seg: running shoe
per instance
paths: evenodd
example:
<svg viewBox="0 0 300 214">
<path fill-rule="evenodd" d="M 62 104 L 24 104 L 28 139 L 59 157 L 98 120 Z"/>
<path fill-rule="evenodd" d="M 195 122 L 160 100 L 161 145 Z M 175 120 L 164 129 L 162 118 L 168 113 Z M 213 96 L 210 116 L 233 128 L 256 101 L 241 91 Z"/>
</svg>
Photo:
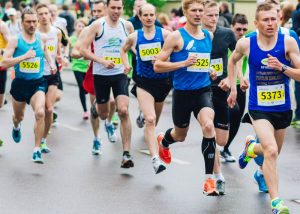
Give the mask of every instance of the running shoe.
<svg viewBox="0 0 300 214">
<path fill-rule="evenodd" d="M 216 183 L 216 188 L 220 196 L 221 195 L 225 195 L 225 182 L 221 180 L 217 180 Z"/>
<path fill-rule="evenodd" d="M 239 167 L 242 169 L 244 169 L 250 161 L 252 158 L 256 158 L 254 157 L 249 156 L 248 151 L 249 146 L 254 143 L 255 143 L 255 138 L 252 136 L 250 135 L 246 137 L 246 141 L 245 146 L 243 153 L 239 156 Z"/>
<path fill-rule="evenodd" d="M 0 147 L 3 146 L 3 142 L 4 143 L 2 139 L 0 139 Z"/>
<path fill-rule="evenodd" d="M 124 154 L 123 157 L 121 164 L 121 168 L 127 168 L 134 167 L 134 164 L 132 160 L 132 156 L 129 154 Z"/>
<path fill-rule="evenodd" d="M 159 150 L 159 154 L 160 158 L 164 163 L 169 164 L 171 163 L 171 153 L 169 148 L 165 148 L 161 143 L 164 137 L 164 133 L 160 133 L 159 135 L 158 133 L 157 139 Z"/>
<path fill-rule="evenodd" d="M 19 128 L 17 129 L 13 128 L 12 130 L 12 134 L 13 140 L 16 142 L 14 143 L 19 143 L 21 140 L 21 129 Z"/>
<path fill-rule="evenodd" d="M 142 112 L 140 110 L 140 113 L 136 120 L 136 123 L 139 128 L 143 128 L 144 126 L 144 122 L 145 124 L 144 119 Z"/>
<path fill-rule="evenodd" d="M 101 141 L 97 139 L 96 138 L 93 142 L 92 154 L 94 155 L 98 155 L 101 154 Z"/>
<path fill-rule="evenodd" d="M 210 178 L 208 178 L 205 182 L 203 188 L 203 194 L 204 194 L 208 196 L 217 196 L 219 195 L 217 190 L 216 188 L 216 184 L 214 179 Z"/>
<path fill-rule="evenodd" d="M 152 161 L 153 167 L 155 171 L 156 175 L 157 174 L 165 170 L 166 168 L 162 162 L 158 157 L 154 158 Z"/>
<path fill-rule="evenodd" d="M 292 123 L 291 121 L 291 126 L 294 128 L 300 128 L 300 120 L 297 118 L 293 118 Z"/>
<path fill-rule="evenodd" d="M 258 171 L 257 169 L 253 176 L 254 180 L 254 181 L 258 186 L 260 192 L 268 193 L 268 188 L 265 182 L 264 176 L 263 175 L 258 173 Z"/>
<path fill-rule="evenodd" d="M 50 153 L 51 151 L 48 147 L 46 143 L 45 142 L 41 142 L 40 149 L 41 149 L 41 153 Z"/>
<path fill-rule="evenodd" d="M 273 200 L 271 204 L 272 212 L 274 214 L 288 214 L 290 213 L 288 207 L 284 205 L 284 204 L 283 200 L 278 198 L 278 200 L 277 198 L 274 202 Z"/>
<path fill-rule="evenodd" d="M 89 113 L 88 112 L 84 112 L 83 114 L 83 118 L 84 120 L 88 120 L 89 118 Z"/>
<path fill-rule="evenodd" d="M 94 119 L 98 118 L 98 114 L 96 108 L 96 104 L 95 103 L 91 105 L 90 111 L 91 115 Z"/>
<path fill-rule="evenodd" d="M 111 123 L 107 123 L 105 120 L 105 127 L 108 137 L 108 138 L 111 143 L 115 143 L 116 141 L 116 135 L 114 127 Z"/>
<path fill-rule="evenodd" d="M 43 164 L 44 163 L 43 160 L 42 155 L 40 151 L 35 151 L 34 153 L 33 151 L 32 161 L 35 163 Z"/>
<path fill-rule="evenodd" d="M 111 121 L 115 129 L 117 129 L 117 128 L 119 124 L 119 122 L 120 120 L 117 112 L 115 112 L 112 117 Z"/>
<path fill-rule="evenodd" d="M 232 162 L 230 163 L 235 162 L 236 162 L 236 160 L 234 156 L 232 156 L 231 152 L 228 150 L 222 150 L 224 151 L 220 151 L 221 158 L 222 158 L 227 162 Z"/>
<path fill-rule="evenodd" d="M 53 122 L 51 123 L 55 124 L 57 121 L 58 115 L 56 111 L 53 111 Z"/>
</svg>

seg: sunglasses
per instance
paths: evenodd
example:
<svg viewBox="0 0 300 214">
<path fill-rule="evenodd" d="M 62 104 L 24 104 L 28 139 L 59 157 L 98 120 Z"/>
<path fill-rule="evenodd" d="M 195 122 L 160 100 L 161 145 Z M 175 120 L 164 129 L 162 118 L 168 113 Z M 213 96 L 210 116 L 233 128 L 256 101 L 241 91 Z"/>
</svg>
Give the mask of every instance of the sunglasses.
<svg viewBox="0 0 300 214">
<path fill-rule="evenodd" d="M 241 31 L 247 32 L 249 30 L 246 28 L 236 28 L 236 31 L 240 32 Z"/>
</svg>

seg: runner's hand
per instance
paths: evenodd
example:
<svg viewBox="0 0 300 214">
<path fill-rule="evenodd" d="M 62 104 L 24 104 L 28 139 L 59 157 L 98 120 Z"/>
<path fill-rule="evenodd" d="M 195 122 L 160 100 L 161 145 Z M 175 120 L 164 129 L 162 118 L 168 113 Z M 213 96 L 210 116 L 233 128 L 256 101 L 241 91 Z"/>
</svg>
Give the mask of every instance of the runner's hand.
<svg viewBox="0 0 300 214">
<path fill-rule="evenodd" d="M 62 64 L 63 60 L 62 56 L 61 55 L 57 55 L 56 58 L 56 60 L 58 64 Z"/>
<path fill-rule="evenodd" d="M 244 93 L 249 87 L 249 81 L 245 78 L 241 78 L 240 81 L 240 88 Z"/>
<path fill-rule="evenodd" d="M 211 67 L 210 72 L 210 77 L 212 80 L 216 80 L 217 78 L 217 72 L 213 69 Z"/>
<path fill-rule="evenodd" d="M 236 104 L 236 100 L 237 94 L 236 90 L 231 90 L 231 91 L 227 99 L 227 102 L 230 108 L 234 108 L 235 104 Z"/>
<path fill-rule="evenodd" d="M 190 55 L 184 62 L 184 66 L 187 67 L 191 66 L 195 64 L 197 60 L 197 57 L 193 55 Z"/>
<path fill-rule="evenodd" d="M 36 52 L 33 50 L 31 49 L 27 51 L 24 56 L 26 61 L 27 58 L 28 59 L 34 58 L 36 56 Z"/>
<path fill-rule="evenodd" d="M 126 74 L 127 75 L 131 70 L 132 69 L 131 66 L 127 65 L 124 65 L 124 74 Z"/>
<path fill-rule="evenodd" d="M 269 67 L 275 70 L 280 71 L 282 70 L 282 64 L 277 58 L 272 56 L 273 55 L 268 54 L 268 67 Z"/>
<path fill-rule="evenodd" d="M 110 60 L 104 60 L 103 64 L 105 68 L 110 69 L 114 68 L 115 64 L 114 65 L 114 61 Z"/>
<path fill-rule="evenodd" d="M 221 81 L 218 86 L 219 87 L 224 91 L 228 91 L 230 88 L 229 82 L 228 78 L 226 78 L 222 80 Z"/>
<path fill-rule="evenodd" d="M 53 64 L 51 65 L 50 66 L 50 70 L 51 74 L 56 74 L 57 70 L 56 66 Z"/>
<path fill-rule="evenodd" d="M 157 59 L 157 56 L 153 56 L 152 61 L 153 66 L 154 65 Z"/>
</svg>

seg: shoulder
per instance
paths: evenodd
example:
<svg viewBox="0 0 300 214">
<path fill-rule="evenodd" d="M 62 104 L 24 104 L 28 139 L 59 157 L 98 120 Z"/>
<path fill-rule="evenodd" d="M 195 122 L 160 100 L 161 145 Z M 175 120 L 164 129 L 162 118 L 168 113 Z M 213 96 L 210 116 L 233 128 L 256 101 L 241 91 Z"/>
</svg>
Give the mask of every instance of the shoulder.
<svg viewBox="0 0 300 214">
<path fill-rule="evenodd" d="M 159 28 L 163 31 L 162 32 L 163 37 L 165 37 L 169 36 L 171 32 L 168 30 L 161 28 Z"/>
<path fill-rule="evenodd" d="M 237 50 L 242 51 L 248 49 L 250 46 L 250 38 L 242 38 L 238 40 L 236 47 Z"/>
</svg>

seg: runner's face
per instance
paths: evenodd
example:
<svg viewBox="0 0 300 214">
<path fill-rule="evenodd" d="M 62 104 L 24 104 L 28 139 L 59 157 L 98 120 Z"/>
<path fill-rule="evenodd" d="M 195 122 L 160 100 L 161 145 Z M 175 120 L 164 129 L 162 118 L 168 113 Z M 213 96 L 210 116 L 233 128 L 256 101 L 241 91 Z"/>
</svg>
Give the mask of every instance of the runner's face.
<svg viewBox="0 0 300 214">
<path fill-rule="evenodd" d="M 278 27 L 278 14 L 276 10 L 277 9 L 273 9 L 269 11 L 261 11 L 259 12 L 257 20 L 255 20 L 255 23 L 256 27 L 262 35 L 269 37 L 273 36 L 277 33 Z"/>
<path fill-rule="evenodd" d="M 49 9 L 45 7 L 41 7 L 43 8 L 38 9 L 38 11 L 37 11 L 39 23 L 44 25 L 49 24 L 51 19 L 51 15 Z"/>
<path fill-rule="evenodd" d="M 204 14 L 202 20 L 203 25 L 205 25 L 207 27 L 211 28 L 215 28 L 217 25 L 218 20 L 219 16 L 219 8 L 217 7 L 212 7 L 210 8 L 205 8 L 204 10 Z"/>
<path fill-rule="evenodd" d="M 92 14 L 93 18 L 98 19 L 104 16 L 105 16 L 105 5 L 102 3 L 97 3 L 99 4 L 95 4 L 93 5 Z"/>
<path fill-rule="evenodd" d="M 146 27 L 150 27 L 154 25 L 156 19 L 156 15 L 155 10 L 154 8 L 149 6 L 150 7 L 144 7 L 142 13 L 141 17 L 140 15 L 139 17 L 143 25 L 144 26 Z"/>
<path fill-rule="evenodd" d="M 85 26 L 82 22 L 78 22 L 75 27 L 75 31 L 79 33 L 79 35 Z"/>
<path fill-rule="evenodd" d="M 187 19 L 187 23 L 188 22 L 193 25 L 197 26 L 201 24 L 201 19 L 203 15 L 203 5 L 199 3 L 193 2 L 195 3 L 190 4 L 188 8 L 184 13 Z"/>
<path fill-rule="evenodd" d="M 233 26 L 231 26 L 231 29 L 234 33 L 237 40 L 243 37 L 248 30 L 248 24 L 245 24 L 237 23 Z"/>
<path fill-rule="evenodd" d="M 109 5 L 107 7 L 107 13 L 111 20 L 114 21 L 118 21 L 118 20 L 120 17 L 123 11 L 123 8 L 122 1 L 110 1 Z"/>
<path fill-rule="evenodd" d="M 23 28 L 25 32 L 26 33 L 30 35 L 33 35 L 35 33 L 37 26 L 38 23 L 37 16 L 36 14 L 25 14 L 23 22 L 22 21 Z"/>
</svg>

